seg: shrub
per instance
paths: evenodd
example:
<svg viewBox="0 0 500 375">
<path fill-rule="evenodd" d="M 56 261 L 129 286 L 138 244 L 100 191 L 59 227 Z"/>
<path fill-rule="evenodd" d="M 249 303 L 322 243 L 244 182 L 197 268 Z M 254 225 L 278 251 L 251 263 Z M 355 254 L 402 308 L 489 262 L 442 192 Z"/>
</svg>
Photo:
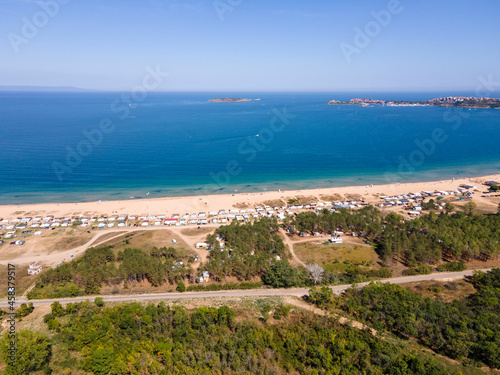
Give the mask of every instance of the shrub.
<svg viewBox="0 0 500 375">
<path fill-rule="evenodd" d="M 51 304 L 52 311 L 52 315 L 56 317 L 64 316 L 66 312 L 60 302 L 57 301 Z"/>
<path fill-rule="evenodd" d="M 34 308 L 33 303 L 30 303 L 27 305 L 23 303 L 17 312 L 16 316 L 19 318 L 25 317 L 26 316 L 33 312 Z"/>
<path fill-rule="evenodd" d="M 53 330 L 58 331 L 60 327 L 60 323 L 58 319 L 56 318 L 55 318 L 48 321 L 47 324 L 49 330 Z"/>
<path fill-rule="evenodd" d="M 412 276 L 418 274 L 417 270 L 414 268 L 410 268 L 403 270 L 402 273 L 403 276 Z"/>
<path fill-rule="evenodd" d="M 290 312 L 290 305 L 285 305 L 281 303 L 280 304 L 276 306 L 275 311 L 273 317 L 274 319 L 279 320 L 283 317 L 285 318 L 288 317 L 288 316 Z"/>
<path fill-rule="evenodd" d="M 408 276 L 420 274 L 429 274 L 432 272 L 432 268 L 429 266 L 425 265 L 421 265 L 416 267 L 407 269 L 402 271 L 403 276 Z"/>
<path fill-rule="evenodd" d="M 43 317 L 44 323 L 46 323 L 51 320 L 55 318 L 54 317 L 53 315 L 49 313 L 49 314 L 44 315 L 44 319 Z"/>
<path fill-rule="evenodd" d="M 309 302 L 321 308 L 327 308 L 333 304 L 334 298 L 333 290 L 328 287 L 323 287 L 319 289 L 315 287 L 310 289 L 307 297 Z"/>
<path fill-rule="evenodd" d="M 437 269 L 438 271 L 443 272 L 447 271 L 452 272 L 456 272 L 463 271 L 467 268 L 465 262 L 461 261 L 459 262 L 449 262 L 438 266 Z"/>
<path fill-rule="evenodd" d="M 369 272 L 369 276 L 373 275 L 373 277 L 385 278 L 389 278 L 392 277 L 392 273 L 390 269 L 388 268 L 382 268 L 378 270 L 372 270 Z"/>
<path fill-rule="evenodd" d="M 239 289 L 257 289 L 262 287 L 262 282 L 241 282 L 239 286 Z"/>
<path fill-rule="evenodd" d="M 298 282 L 298 273 L 297 269 L 293 267 L 286 261 L 281 260 L 270 266 L 266 274 L 262 276 L 262 281 L 266 284 L 271 286 L 275 288 L 286 288 L 296 286 Z"/>
<path fill-rule="evenodd" d="M 177 285 L 176 290 L 181 293 L 186 291 L 186 287 L 184 282 L 181 280 L 180 280 Z"/>
</svg>

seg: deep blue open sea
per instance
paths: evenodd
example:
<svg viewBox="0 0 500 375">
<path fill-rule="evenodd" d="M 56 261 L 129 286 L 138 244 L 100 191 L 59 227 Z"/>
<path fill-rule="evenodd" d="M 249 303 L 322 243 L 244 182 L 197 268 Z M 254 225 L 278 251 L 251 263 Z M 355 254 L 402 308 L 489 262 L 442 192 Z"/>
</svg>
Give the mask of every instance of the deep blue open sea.
<svg viewBox="0 0 500 375">
<path fill-rule="evenodd" d="M 420 181 L 500 173 L 500 110 L 456 110 L 433 107 L 370 107 L 325 105 L 328 100 L 347 100 L 354 97 L 418 100 L 450 95 L 446 93 L 152 93 L 134 99 L 125 93 L 0 92 L 0 204 L 15 204 L 123 199 L 152 197 L 243 192 L 387 183 L 399 181 Z M 235 103 L 211 103 L 207 100 L 223 96 L 251 98 L 259 101 Z"/>
</svg>

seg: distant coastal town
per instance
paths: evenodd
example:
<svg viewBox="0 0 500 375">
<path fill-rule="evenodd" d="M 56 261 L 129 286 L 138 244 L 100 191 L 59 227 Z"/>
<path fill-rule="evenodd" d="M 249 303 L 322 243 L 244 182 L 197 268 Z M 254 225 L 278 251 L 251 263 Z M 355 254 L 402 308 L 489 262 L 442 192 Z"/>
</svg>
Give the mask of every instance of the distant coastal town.
<svg viewBox="0 0 500 375">
<path fill-rule="evenodd" d="M 366 99 L 355 98 L 345 102 L 334 100 L 329 101 L 327 105 L 354 105 L 369 106 L 373 105 L 396 106 L 435 106 L 444 107 L 467 108 L 475 108 L 498 109 L 500 108 L 500 99 L 484 97 L 443 97 L 441 98 L 437 98 L 425 101 L 402 101 L 388 100 Z"/>
<path fill-rule="evenodd" d="M 216 99 L 210 99 L 209 102 L 248 102 L 253 100 L 254 99 L 242 98 L 218 98 Z M 260 99 L 256 99 L 254 100 L 258 100 Z"/>
</svg>

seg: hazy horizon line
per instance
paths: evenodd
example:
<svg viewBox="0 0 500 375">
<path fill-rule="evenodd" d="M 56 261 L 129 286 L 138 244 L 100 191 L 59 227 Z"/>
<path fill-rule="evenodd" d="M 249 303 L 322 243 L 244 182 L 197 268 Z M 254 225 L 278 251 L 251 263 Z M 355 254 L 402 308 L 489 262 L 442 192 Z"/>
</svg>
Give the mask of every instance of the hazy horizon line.
<svg viewBox="0 0 500 375">
<path fill-rule="evenodd" d="M 330 90 L 322 89 L 273 89 L 269 90 L 235 89 L 224 90 L 216 89 L 182 90 L 183 89 L 163 90 L 155 90 L 154 93 L 345 93 L 369 92 L 378 93 L 410 93 L 449 92 L 472 92 L 475 90 L 469 89 L 446 89 L 441 89 L 334 89 Z M 0 85 L 0 91 L 8 92 L 9 91 L 28 92 L 32 91 L 45 92 L 64 92 L 75 91 L 90 92 L 111 93 L 116 92 L 120 93 L 130 91 L 126 89 L 91 89 L 72 86 L 42 86 L 20 85 Z"/>
</svg>

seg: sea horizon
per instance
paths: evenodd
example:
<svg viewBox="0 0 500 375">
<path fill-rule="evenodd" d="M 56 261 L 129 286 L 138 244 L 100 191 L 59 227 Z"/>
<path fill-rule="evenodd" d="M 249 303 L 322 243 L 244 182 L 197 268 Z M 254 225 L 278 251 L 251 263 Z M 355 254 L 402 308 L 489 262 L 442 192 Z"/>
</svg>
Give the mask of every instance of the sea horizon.
<svg viewBox="0 0 500 375">
<path fill-rule="evenodd" d="M 480 97 L 489 95 L 479 95 L 477 91 L 466 88 L 460 89 L 456 88 L 450 89 L 411 89 L 407 90 L 395 89 L 360 90 L 356 89 L 348 90 L 339 90 L 297 89 L 290 90 L 286 89 L 260 90 L 238 89 L 224 90 L 209 89 L 205 90 L 165 90 L 159 89 L 151 92 L 148 94 L 224 94 L 247 93 L 252 94 L 256 93 L 279 94 L 322 94 L 326 93 L 331 94 L 383 94 L 422 94 L 427 95 L 429 94 L 441 96 L 461 96 Z M 129 93 L 131 90 L 123 89 L 108 89 L 86 88 L 70 86 L 16 86 L 0 85 L 0 93 L 63 93 L 76 94 L 81 93 L 85 94 L 98 93 L 107 94 L 120 93 Z"/>
</svg>

